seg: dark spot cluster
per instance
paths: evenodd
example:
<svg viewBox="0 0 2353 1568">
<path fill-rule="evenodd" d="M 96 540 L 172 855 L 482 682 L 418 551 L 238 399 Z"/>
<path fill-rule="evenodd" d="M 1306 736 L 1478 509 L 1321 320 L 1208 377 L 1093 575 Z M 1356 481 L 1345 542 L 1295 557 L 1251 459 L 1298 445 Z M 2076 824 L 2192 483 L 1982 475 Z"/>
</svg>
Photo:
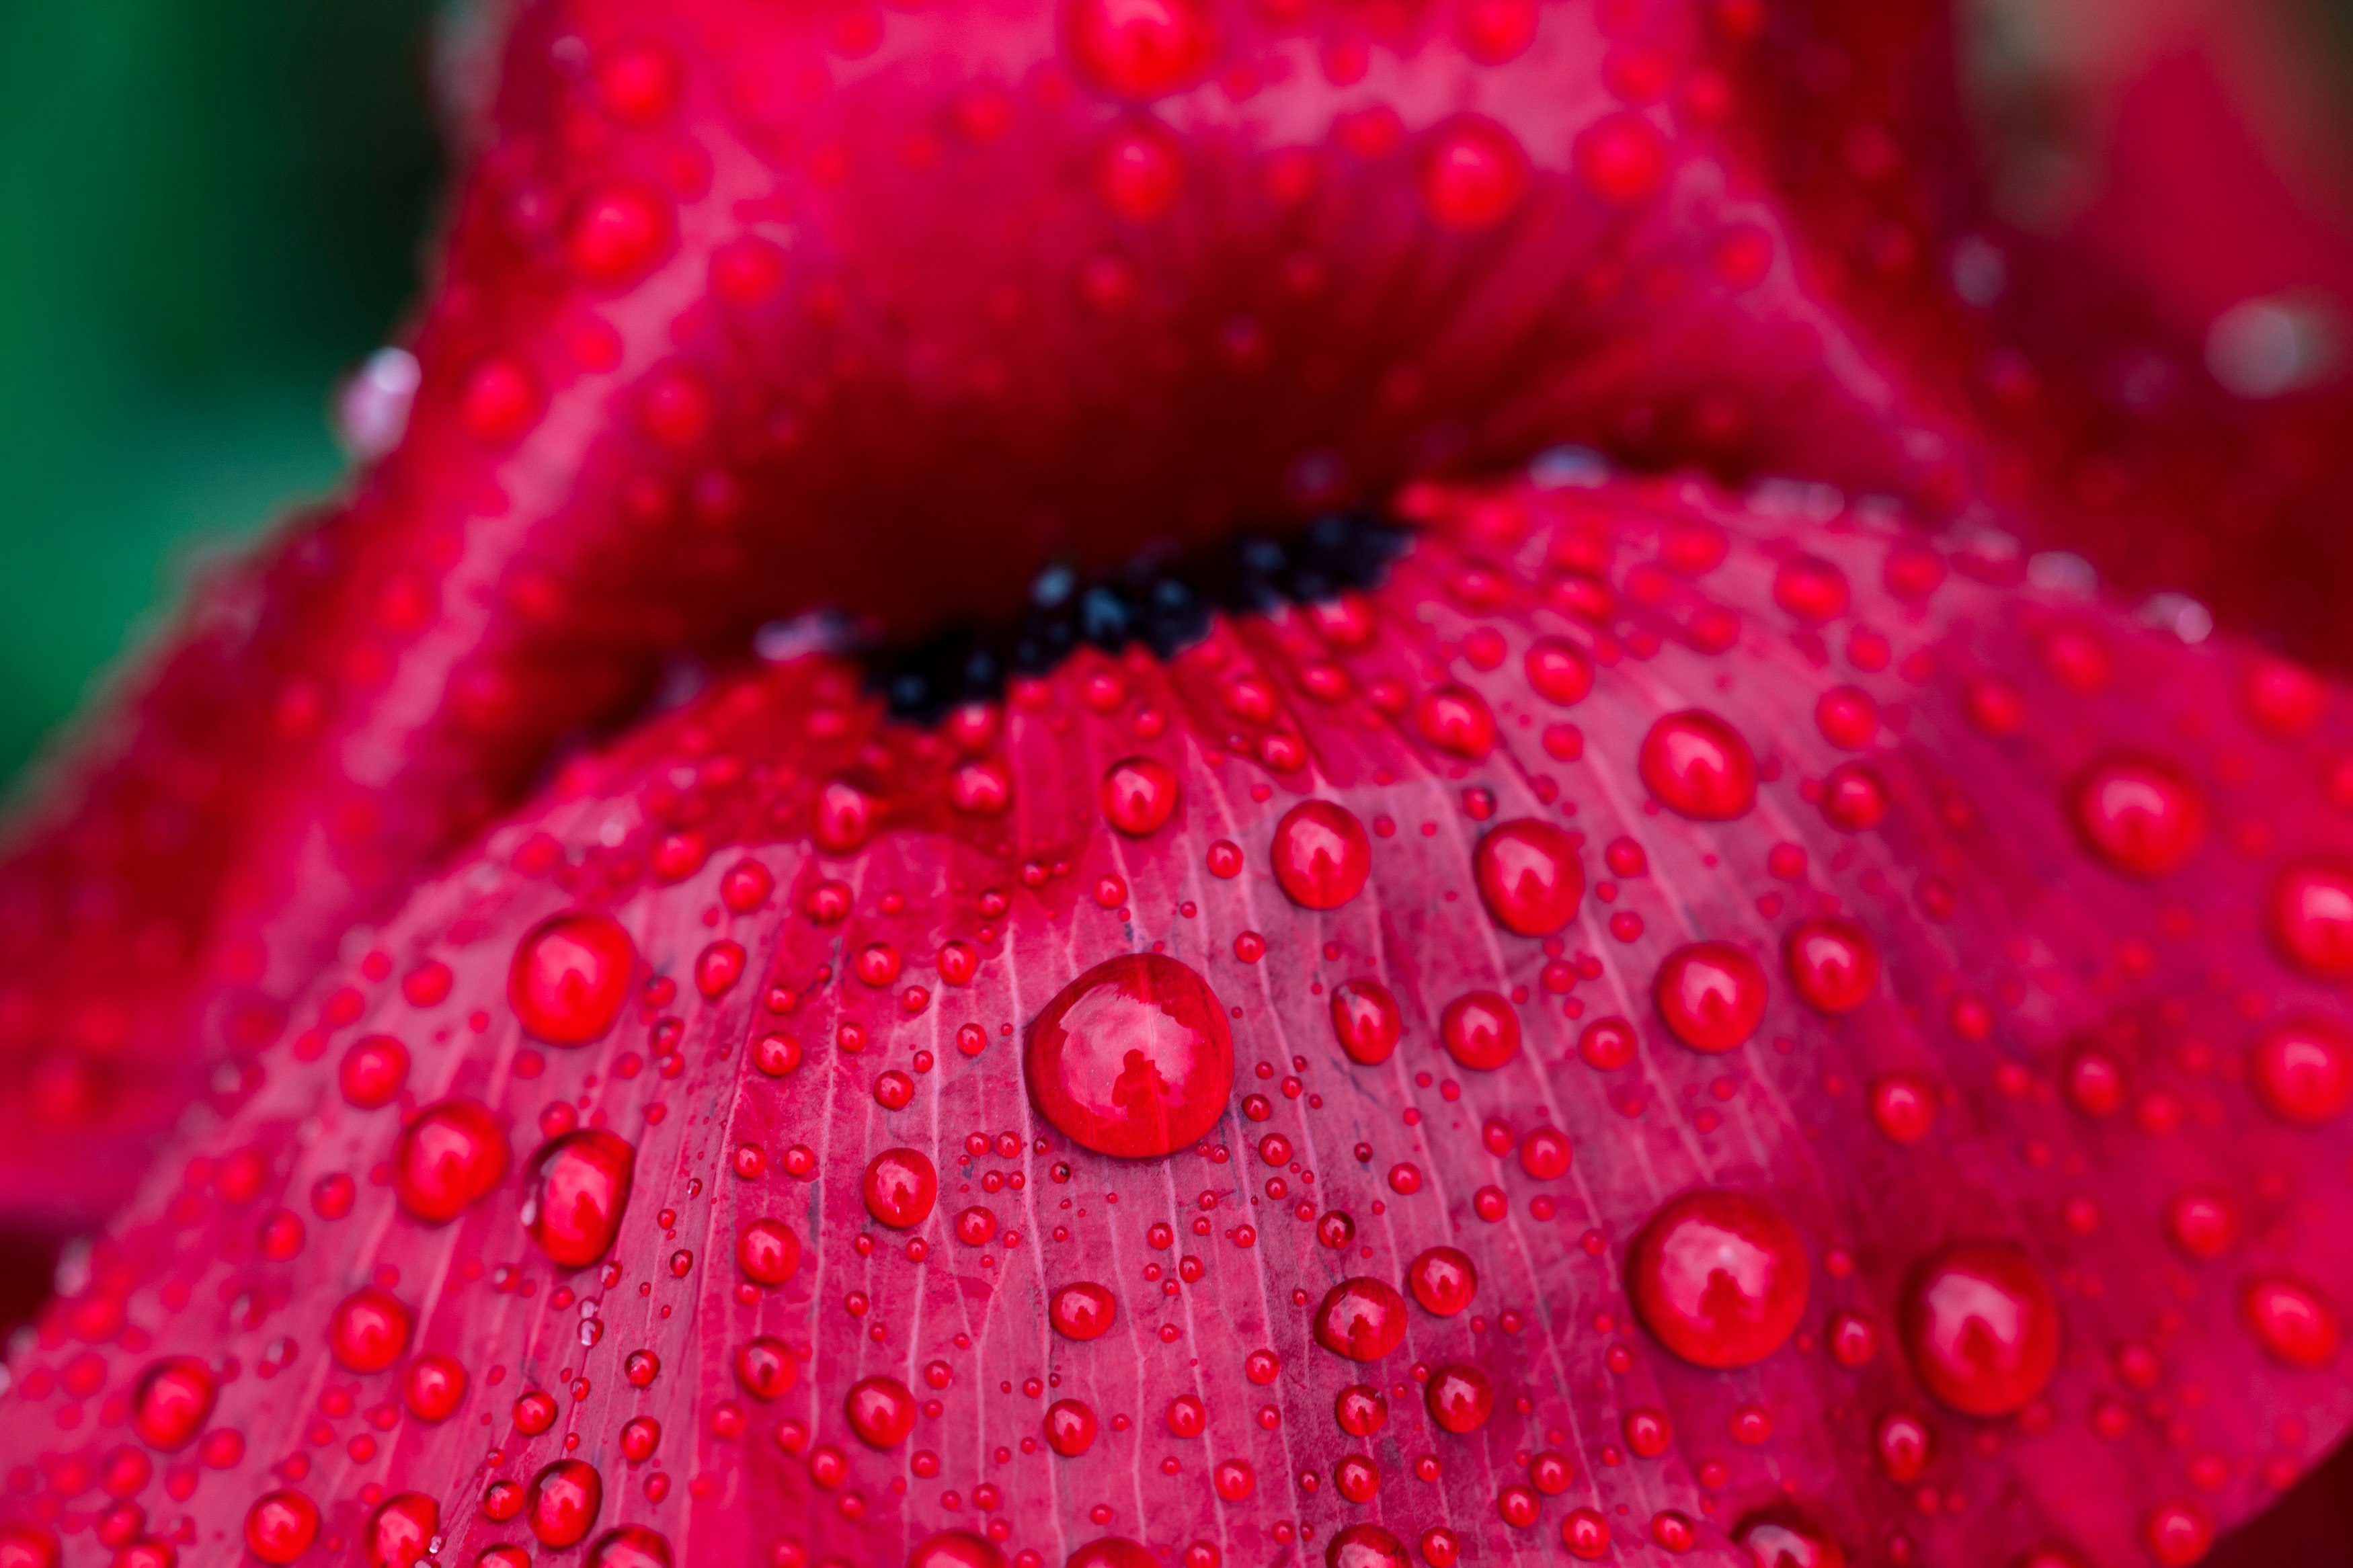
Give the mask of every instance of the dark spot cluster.
<svg viewBox="0 0 2353 1568">
<path fill-rule="evenodd" d="M 1369 512 L 1327 513 L 1292 535 L 1248 535 L 1188 553 L 1147 552 L 1102 578 L 1087 578 L 1068 565 L 1050 565 L 1033 582 L 1028 605 L 1018 620 L 994 627 L 964 626 L 918 646 L 878 649 L 869 658 L 870 679 L 897 718 L 930 723 L 961 702 L 997 697 L 1009 675 L 1047 673 L 1083 645 L 1115 653 L 1139 640 L 1165 659 L 1204 637 L 1216 613 L 1261 613 L 1377 586 L 1408 542 L 1408 530 Z"/>
</svg>

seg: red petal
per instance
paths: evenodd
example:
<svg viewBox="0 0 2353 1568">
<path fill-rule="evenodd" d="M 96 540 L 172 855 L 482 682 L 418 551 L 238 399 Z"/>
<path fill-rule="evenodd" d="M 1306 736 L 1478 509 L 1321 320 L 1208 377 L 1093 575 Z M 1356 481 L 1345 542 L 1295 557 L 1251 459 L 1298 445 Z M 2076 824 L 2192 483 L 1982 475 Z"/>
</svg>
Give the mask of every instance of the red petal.
<svg viewBox="0 0 2353 1568">
<path fill-rule="evenodd" d="M 1746 1537 L 1932 1564 L 2179 1559 L 2284 1485 L 2347 1422 L 2337 1315 L 2353 1288 L 2346 1116 L 2305 1116 L 2345 998 L 2298 945 L 2352 918 L 2330 886 L 2284 908 L 2274 883 L 2348 845 L 2316 770 L 2337 741 L 2266 735 L 2240 709 L 2242 648 L 2185 645 L 2080 597 L 2013 586 L 1967 541 L 1933 593 L 1890 598 L 1923 546 L 1878 518 L 1740 508 L 1692 486 L 1415 496 L 1436 528 L 1325 644 L 1303 613 L 1227 621 L 1171 663 L 1091 654 L 1019 688 L 981 745 L 1012 791 L 1000 817 L 956 810 L 957 743 L 879 721 L 849 670 L 813 658 L 727 688 L 634 737 L 386 924 L 384 951 L 449 966 L 455 987 L 429 1006 L 354 972 L 363 1004 L 335 1036 L 403 1038 L 416 1061 L 397 1110 L 347 1103 L 332 1058 L 274 1047 L 245 1104 L 183 1144 L 11 1365 L 12 1510 L 36 1527 L 178 1531 L 190 1552 L 291 1542 L 310 1501 L 327 1552 L 345 1552 L 395 1493 L 436 1503 L 446 1559 L 585 1539 L 591 1562 L 949 1563 L 1169 1561 L 1496 1562 L 1511 1552 L 1724 1557 Z M 514 1177 L 441 1225 L 403 1215 L 383 1167 L 423 1103 L 484 1104 L 522 1151 L 587 1125 L 634 1143 L 636 1179 L 604 1263 L 564 1269 L 530 1240 Z M 638 956 L 628 1012 L 586 1046 L 534 1042 L 508 1006 L 512 957 L 552 915 L 608 910 Z M 2085 845 L 2076 779 L 2116 754 L 2160 759 L 2202 804 L 2207 829 L 2170 869 L 2117 866 Z M 1475 871 L 1482 836 L 1526 819 L 1571 833 L 1590 888 L 1562 933 L 1520 937 L 1489 913 Z M 1703 707 L 1754 754 L 1756 804 L 1719 821 L 1660 809 L 1638 762 L 1658 720 Z M 1744 1040 L 1692 1050 L 1651 1010 L 1669 955 L 1703 941 L 1746 957 L 1763 1013 Z M 154 1481 L 112 1427 L 151 1364 L 194 1355 L 219 1380 L 206 1432 Z M 1366 826 L 1368 879 L 1328 910 L 1293 900 L 1276 870 L 1280 823 L 1314 798 Z M 1599 624 L 1548 607 L 1544 562 L 1561 529 L 1599 544 L 1618 612 Z M 1861 999 L 1793 978 L 1788 933 L 1833 916 L 1878 964 Z M 1105 820 L 1103 780 L 1138 754 L 1162 762 L 1178 797 L 1162 826 L 1133 835 Z M 1516 1052 L 1461 1071 L 1439 1047 L 1450 1003 L 1482 992 L 1519 1030 Z M 907 1226 L 873 1220 L 867 1170 L 890 1150 L 922 1155 L 940 1201 Z M 854 766 L 880 816 L 860 847 L 827 852 L 807 837 L 827 783 Z M 1493 716 L 1493 748 L 1471 761 L 1419 730 L 1414 694 L 1445 689 Z M 1799 551 L 1850 584 L 1850 610 L 1821 623 L 1776 606 L 1776 566 Z M 1857 760 L 1881 783 L 1886 815 L 1861 830 L 1828 819 L 1819 781 Z M 1598 675 L 1573 707 L 1547 700 L 1524 657 L 1549 637 L 1582 650 Z M 684 878 L 655 874 L 664 802 L 687 799 L 712 856 Z M 1830 688 L 1866 692 L 1881 723 L 1862 752 L 1816 728 Z M 722 940 L 753 955 L 744 982 L 708 997 L 680 982 Z M 2268 1035 L 2292 1025 L 2314 1069 L 2263 1068 Z M 1304 765 L 1280 773 L 1251 760 L 1267 735 L 1297 736 Z M 1245 676 L 1273 695 L 1262 719 L 1237 720 L 1226 692 Z M 300 1250 L 256 1248 L 279 1209 L 302 1216 Z M 1393 1052 L 1364 1038 L 1377 995 L 1403 1025 Z M 146 1510 L 90 1518 L 103 1486 Z M 730 900 L 753 859 L 772 899 Z M 413 1317 L 406 1363 L 374 1368 Z M 1519 656 L 1482 667 L 1480 631 Z"/>
</svg>

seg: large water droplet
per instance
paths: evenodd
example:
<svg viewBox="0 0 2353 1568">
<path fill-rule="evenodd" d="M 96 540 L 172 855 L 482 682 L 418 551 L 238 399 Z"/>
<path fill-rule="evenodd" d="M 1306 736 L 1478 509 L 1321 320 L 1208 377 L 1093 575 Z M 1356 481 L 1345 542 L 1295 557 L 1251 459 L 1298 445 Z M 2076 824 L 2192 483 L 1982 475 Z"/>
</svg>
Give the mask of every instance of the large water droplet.
<svg viewBox="0 0 2353 1568">
<path fill-rule="evenodd" d="M 868 1163 L 861 1186 L 866 1209 L 879 1223 L 903 1230 L 921 1225 L 934 1210 L 939 1188 L 935 1167 L 927 1156 L 913 1149 L 899 1148 L 880 1152 Z"/>
<path fill-rule="evenodd" d="M 1064 37 L 1082 75 L 1110 92 L 1139 100 L 1160 96 L 1192 79 L 1208 67 L 1217 49 L 1217 33 L 1209 10 L 1198 0 L 1071 0 L 1063 15 Z"/>
<path fill-rule="evenodd" d="M 634 1177 L 634 1148 L 617 1134 L 603 1129 L 581 1129 L 559 1136 L 543 1146 L 532 1160 L 530 1184 L 521 1215 L 527 1232 L 550 1259 L 563 1268 L 580 1268 L 599 1261 L 611 1247 L 628 1204 Z"/>
<path fill-rule="evenodd" d="M 616 920 L 603 913 L 575 911 L 550 918 L 534 927 L 519 943 L 509 973 L 509 1001 L 525 1033 L 556 1046 L 581 1046 L 603 1037 L 617 1017 L 628 997 L 636 955 L 632 942 Z"/>
<path fill-rule="evenodd" d="M 1627 1289 L 1635 1311 L 1655 1338 L 1679 1357 L 1700 1366 L 1723 1369 L 1753 1365 L 1777 1350 L 1794 1331 L 1803 1314 L 1810 1289 L 1810 1268 L 1801 1241 L 1791 1224 L 1766 1200 L 1738 1192 L 1705 1191 L 1675 1199 L 1661 1209 L 1639 1235 L 1627 1262 Z"/>
<path fill-rule="evenodd" d="M 966 1531 L 949 1531 L 931 1535 L 916 1545 L 907 1561 L 907 1568 L 1008 1568 L 1004 1553 L 983 1536 Z"/>
<path fill-rule="evenodd" d="M 672 1555 L 666 1537 L 652 1529 L 639 1525 L 624 1525 L 604 1532 L 589 1549 L 585 1568 L 672 1568 Z"/>
<path fill-rule="evenodd" d="M 1834 1537 L 1788 1504 L 1773 1504 L 1746 1514 L 1733 1527 L 1733 1540 L 1748 1552 L 1757 1568 L 1845 1568 L 1844 1552 Z"/>
<path fill-rule="evenodd" d="M 1168 822 L 1180 799 L 1180 788 L 1175 773 L 1165 764 L 1150 757 L 1130 757 L 1113 764 L 1103 776 L 1100 791 L 1102 810 L 1116 830 L 1130 837 L 1146 837 Z"/>
<path fill-rule="evenodd" d="M 1441 1317 L 1454 1316 L 1468 1307 L 1477 1289 L 1477 1272 L 1471 1258 L 1460 1249 L 1439 1245 L 1424 1250 L 1410 1262 L 1407 1275 L 1409 1287 L 1414 1297 L 1426 1310 Z"/>
<path fill-rule="evenodd" d="M 243 1532 L 247 1547 L 256 1558 L 277 1568 L 294 1563 L 307 1552 L 317 1537 L 322 1519 L 315 1502 L 303 1493 L 289 1489 L 269 1491 L 255 1501 L 247 1513 Z"/>
<path fill-rule="evenodd" d="M 1164 1157 L 1204 1136 L 1224 1113 L 1233 1079 L 1233 1044 L 1224 1009 L 1199 973 L 1163 954 L 1141 953 L 1114 958 L 1082 973 L 1048 1004 L 1028 1031 L 1023 1066 L 1029 1093 L 1041 1114 L 1061 1132 L 1095 1152 L 1131 1158 Z"/>
<path fill-rule="evenodd" d="M 364 1535 L 364 1553 L 368 1568 L 411 1568 L 427 1555 L 429 1545 L 440 1531 L 440 1510 L 437 1501 L 420 1492 L 401 1492 L 387 1499 L 372 1512 Z"/>
<path fill-rule="evenodd" d="M 1402 1341 L 1407 1330 L 1407 1310 L 1403 1297 L 1385 1281 L 1369 1277 L 1346 1279 L 1332 1287 L 1315 1310 L 1314 1334 L 1321 1346 L 1355 1362 L 1372 1362 L 1389 1354 Z"/>
<path fill-rule="evenodd" d="M 511 1161 L 507 1134 L 486 1107 L 470 1099 L 451 1099 L 427 1108 L 403 1131 L 393 1155 L 393 1184 L 398 1203 L 405 1212 L 427 1224 L 446 1224 L 503 1182 Z"/>
<path fill-rule="evenodd" d="M 1463 113 L 1433 131 L 1421 161 L 1418 184 L 1425 209 L 1440 226 L 1466 231 L 1488 228 L 1509 216 L 1525 199 L 1530 178 L 1529 160 L 1518 142 L 1506 128 L 1481 116 Z"/>
<path fill-rule="evenodd" d="M 1473 855 L 1474 875 L 1482 902 L 1493 919 L 1506 930 L 1522 936 L 1549 936 L 1562 930 L 1574 919 L 1585 888 L 1585 877 L 1570 836 L 1556 826 L 1535 819 L 1520 819 L 1498 826 L 1482 837 Z"/>
<path fill-rule="evenodd" d="M 1334 988 L 1330 1005 L 1336 1038 L 1349 1059 L 1361 1065 L 1376 1065 L 1389 1058 L 1402 1033 L 1402 1014 L 1392 993 L 1378 981 L 1356 978 Z"/>
<path fill-rule="evenodd" d="M 2282 1273 L 2268 1273 L 2251 1279 L 2240 1294 L 2243 1320 L 2268 1353 L 2285 1365 L 2311 1371 L 2327 1366 L 2336 1359 L 2341 1344 L 2340 1321 L 2333 1304 L 2312 1285 Z"/>
<path fill-rule="evenodd" d="M 1098 1283 L 1081 1281 L 1058 1288 L 1050 1303 L 1050 1322 L 1057 1332 L 1069 1339 L 1082 1342 L 1095 1340 L 1109 1331 L 1116 1319 L 1116 1299 L 1111 1290 Z"/>
<path fill-rule="evenodd" d="M 548 1463 L 536 1473 L 530 1486 L 527 1507 L 528 1521 L 534 1536 L 546 1547 L 558 1550 L 575 1545 L 588 1535 L 601 1509 L 603 1486 L 599 1472 L 591 1464 L 575 1458 Z"/>
<path fill-rule="evenodd" d="M 1866 1002 L 1876 988 L 1881 965 L 1876 946 L 1867 931 L 1852 921 L 1833 916 L 1802 921 L 1788 932 L 1784 944 L 1785 965 L 1794 989 L 1802 1001 L 1818 1011 L 1832 1015 L 1848 1013 Z"/>
<path fill-rule="evenodd" d="M 412 1318 L 407 1307 L 387 1292 L 372 1287 L 354 1291 L 339 1302 L 330 1319 L 327 1339 L 333 1360 L 346 1370 L 361 1375 L 383 1371 L 394 1364 L 407 1349 L 412 1331 Z"/>
<path fill-rule="evenodd" d="M 2274 880 L 2267 906 L 2269 931 L 2281 954 L 2297 968 L 2316 978 L 2334 980 L 2353 976 L 2353 874 L 2341 866 L 2323 860 L 2301 860 L 2285 866 Z"/>
<path fill-rule="evenodd" d="M 1362 823 L 1345 808 L 1329 801 L 1307 800 L 1293 805 L 1280 821 L 1273 836 L 1271 859 L 1277 881 L 1293 902 L 1309 910 L 1326 910 L 1345 905 L 1363 890 L 1370 871 L 1370 843 Z"/>
<path fill-rule="evenodd" d="M 2207 816 L 2203 796 L 2195 784 L 2168 764 L 2148 757 L 2113 757 L 2096 763 L 2076 781 L 2071 792 L 2073 822 L 2081 837 L 2098 858 L 2116 869 L 2141 878 L 2157 878 L 2179 869 L 2194 855 L 2204 836 Z"/>
<path fill-rule="evenodd" d="M 1906 1279 L 1899 1311 L 1902 1340 L 1920 1381 L 1941 1403 L 1967 1415 L 1997 1415 L 2013 1413 L 2032 1401 L 2048 1383 L 2057 1365 L 2062 1338 L 2057 1303 L 2039 1272 L 2023 1253 L 2004 1244 L 1960 1243 L 1922 1260 Z"/>
<path fill-rule="evenodd" d="M 1747 742 L 1733 727 L 1713 713 L 1693 709 L 1660 718 L 1646 734 L 1639 753 L 1638 771 L 1647 789 L 1662 805 L 1691 819 L 1711 821 L 1730 820 L 1746 814 L 1756 803 L 1757 761 Z"/>
<path fill-rule="evenodd" d="M 1495 1394 L 1491 1380 L 1476 1367 L 1460 1363 L 1442 1366 L 1433 1371 L 1425 1389 L 1425 1402 L 1432 1421 L 1446 1431 L 1461 1436 L 1484 1426 L 1493 1408 Z"/>
<path fill-rule="evenodd" d="M 873 1448 L 887 1449 L 900 1444 L 912 1430 L 918 1411 L 915 1397 L 903 1383 L 884 1374 L 865 1378 L 853 1384 L 845 1398 L 845 1416 L 860 1439 Z"/>
<path fill-rule="evenodd" d="M 217 1382 L 204 1362 L 186 1356 L 173 1356 L 156 1362 L 142 1374 L 133 1393 L 132 1427 L 142 1441 L 164 1452 L 176 1451 L 194 1439 L 210 1420 L 217 1395 Z"/>
<path fill-rule="evenodd" d="M 2258 1097 L 2275 1116 L 2303 1125 L 2318 1125 L 2337 1119 L 2353 1100 L 2353 1037 L 2332 1021 L 2316 1016 L 2284 1020 L 2263 1030 L 2249 1056 L 2249 1077 Z"/>
<path fill-rule="evenodd" d="M 1484 991 L 1466 994 L 1449 1003 L 1440 1016 L 1440 1040 L 1451 1058 L 1467 1068 L 1482 1071 L 1498 1069 L 1518 1054 L 1523 1036 L 1517 1015 L 1508 999 L 1497 994 Z"/>
<path fill-rule="evenodd" d="M 1325 1552 L 1325 1568 L 1411 1568 L 1411 1561 L 1399 1539 L 1380 1526 L 1366 1521 L 1345 1526 L 1332 1537 Z"/>
<path fill-rule="evenodd" d="M 1704 942 L 1679 948 L 1663 962 L 1654 981 L 1654 999 L 1662 1018 L 1677 1039 L 1694 1049 L 1710 1053 L 1729 1052 L 1749 1038 L 1762 1021 L 1767 996 L 1767 981 L 1760 966 L 1741 949 L 1724 942 Z"/>
</svg>

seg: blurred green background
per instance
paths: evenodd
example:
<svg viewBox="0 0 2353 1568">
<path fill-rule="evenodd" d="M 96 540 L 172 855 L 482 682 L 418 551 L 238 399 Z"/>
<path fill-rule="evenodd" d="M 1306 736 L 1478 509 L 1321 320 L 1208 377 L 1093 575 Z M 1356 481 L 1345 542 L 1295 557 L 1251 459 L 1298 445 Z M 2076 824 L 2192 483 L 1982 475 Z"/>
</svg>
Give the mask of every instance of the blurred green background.
<svg viewBox="0 0 2353 1568">
<path fill-rule="evenodd" d="M 391 330 L 412 294 L 441 172 L 427 95 L 429 0 L 0 0 L 0 779 L 12 773 L 180 582 L 192 551 L 246 536 L 333 483 L 342 465 L 324 412 L 332 383 Z"/>
</svg>

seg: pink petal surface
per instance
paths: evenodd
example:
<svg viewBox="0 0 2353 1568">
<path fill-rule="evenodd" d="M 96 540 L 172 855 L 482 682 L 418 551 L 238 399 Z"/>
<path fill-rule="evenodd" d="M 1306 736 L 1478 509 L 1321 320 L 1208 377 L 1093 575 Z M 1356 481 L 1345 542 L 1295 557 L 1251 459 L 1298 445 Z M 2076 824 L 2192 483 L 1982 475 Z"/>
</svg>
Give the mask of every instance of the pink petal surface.
<svg viewBox="0 0 2353 1568">
<path fill-rule="evenodd" d="M 1060 1563 L 1100 1537 L 1143 1541 L 1163 1563 L 1365 1562 L 1374 1525 L 1432 1563 L 1525 1561 L 1739 1562 L 1767 1523 L 1871 1562 L 2186 1562 L 2334 1441 L 2351 1410 L 2334 1327 L 2349 1287 L 2342 978 L 2352 917 L 2316 870 L 2353 835 L 2332 797 L 2340 695 L 2224 640 L 2190 647 L 2085 598 L 2018 587 L 1993 542 L 1921 540 L 1813 491 L 1726 497 L 1668 482 L 1407 497 L 1430 531 L 1377 592 L 1331 608 L 1227 621 L 1173 662 L 1088 655 L 929 733 L 881 721 L 848 668 L 811 658 L 723 688 L 626 741 L 428 887 L 313 995 L 233 1110 L 199 1115 L 9 1368 L 10 1514 L 94 1561 L 93 1534 L 176 1539 L 185 1561 L 231 1562 L 249 1541 L 290 1562 L 315 1506 L 318 1558 L 412 1538 L 428 1501 L 446 1562 L 499 1544 L 599 1563 L 686 1562 L 992 1562 Z M 604 1223 L 576 1128 L 631 1143 L 634 1174 L 602 1266 L 555 1268 Z M 343 1091 L 346 1053 L 388 1034 L 413 1062 L 397 1101 L 362 1110 Z M 1558 827 L 1585 885 L 1556 932 L 1563 865 L 1480 846 L 1520 821 Z M 1034 1078 L 1045 1018 L 1113 1073 Z M 1359 1383 L 1387 1399 L 1378 1430 L 1345 1431 L 1341 1394 Z M 1338 805 L 1364 832 L 1297 837 L 1306 799 Z M 941 1530 L 974 1531 L 958 1560 L 921 1554 Z M 2316 889 L 2283 925 L 2278 889 Z"/>
</svg>

